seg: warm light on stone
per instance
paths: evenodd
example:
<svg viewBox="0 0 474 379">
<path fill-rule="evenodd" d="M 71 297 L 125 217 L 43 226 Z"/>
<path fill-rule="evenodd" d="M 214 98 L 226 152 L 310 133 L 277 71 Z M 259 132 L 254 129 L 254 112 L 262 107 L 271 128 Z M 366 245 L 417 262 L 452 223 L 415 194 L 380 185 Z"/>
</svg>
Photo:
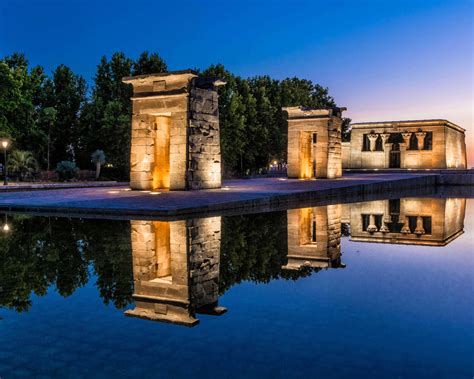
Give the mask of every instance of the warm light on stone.
<svg viewBox="0 0 474 379">
<path fill-rule="evenodd" d="M 439 199 L 435 198 L 404 198 L 400 199 L 383 200 L 343 205 L 342 221 L 350 224 L 350 232 L 351 240 L 359 242 L 371 242 L 397 244 L 408 244 L 438 246 L 445 246 L 463 233 L 466 200 L 462 198 Z"/>
<path fill-rule="evenodd" d="M 341 250 L 340 246 L 341 232 L 341 205 L 331 205 L 311 208 L 287 210 L 288 224 L 288 263 L 282 268 L 289 270 L 298 270 L 304 267 L 320 268 L 339 267 L 344 267 L 341 263 Z"/>
<path fill-rule="evenodd" d="M 131 149 L 130 164 L 130 187 L 135 190 L 145 190 L 164 189 L 177 190 L 219 188 L 221 184 L 221 158 L 217 87 L 226 83 L 216 78 L 200 78 L 191 69 L 163 74 L 145 75 L 124 78 L 123 82 L 133 84 Z"/>
<path fill-rule="evenodd" d="M 464 129 L 446 120 L 417 120 L 413 121 L 397 121 L 356 123 L 351 125 L 351 141 L 342 143 L 342 160 L 344 169 L 387 169 L 391 168 L 410 169 L 465 169 L 467 165 L 465 135 Z M 376 135 L 380 135 L 382 142 L 382 149 L 376 149 Z M 371 144 L 367 147 L 367 141 Z"/>
<path fill-rule="evenodd" d="M 288 135 L 288 164 L 287 169 L 289 178 L 309 179 L 314 178 L 336 178 L 342 176 L 341 143 L 341 129 L 342 121 L 341 116 L 345 108 L 322 109 L 306 109 L 302 107 L 287 107 L 282 110 L 287 113 Z"/>
</svg>

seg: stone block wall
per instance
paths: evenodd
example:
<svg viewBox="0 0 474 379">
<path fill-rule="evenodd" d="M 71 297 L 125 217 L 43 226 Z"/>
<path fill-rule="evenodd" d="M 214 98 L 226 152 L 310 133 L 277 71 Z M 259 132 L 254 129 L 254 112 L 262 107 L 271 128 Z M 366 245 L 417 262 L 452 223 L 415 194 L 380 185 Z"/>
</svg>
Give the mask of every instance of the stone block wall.
<svg viewBox="0 0 474 379">
<path fill-rule="evenodd" d="M 194 308 L 198 309 L 205 306 L 217 305 L 219 290 L 219 275 L 221 236 L 221 217 L 212 217 L 208 218 L 188 220 L 187 224 L 189 235 L 189 254 L 190 276 L 190 292 L 191 302 Z"/>
<path fill-rule="evenodd" d="M 218 96 L 217 91 L 193 87 L 190 91 L 190 116 L 189 135 L 188 139 L 189 143 L 189 165 L 187 177 L 188 185 L 190 189 L 199 189 L 220 188 L 221 184 L 221 158 L 220 135 L 218 105 Z"/>
</svg>

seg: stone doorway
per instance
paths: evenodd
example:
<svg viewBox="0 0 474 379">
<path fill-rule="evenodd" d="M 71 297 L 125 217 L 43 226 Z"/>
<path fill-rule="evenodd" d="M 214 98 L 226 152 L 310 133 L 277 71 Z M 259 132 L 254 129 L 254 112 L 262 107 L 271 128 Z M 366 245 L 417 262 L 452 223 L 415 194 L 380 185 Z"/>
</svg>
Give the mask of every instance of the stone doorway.
<svg viewBox="0 0 474 379">
<path fill-rule="evenodd" d="M 389 168 L 400 168 L 401 156 L 400 146 L 399 143 L 393 143 L 392 146 L 392 150 L 391 148 L 390 155 Z"/>
</svg>

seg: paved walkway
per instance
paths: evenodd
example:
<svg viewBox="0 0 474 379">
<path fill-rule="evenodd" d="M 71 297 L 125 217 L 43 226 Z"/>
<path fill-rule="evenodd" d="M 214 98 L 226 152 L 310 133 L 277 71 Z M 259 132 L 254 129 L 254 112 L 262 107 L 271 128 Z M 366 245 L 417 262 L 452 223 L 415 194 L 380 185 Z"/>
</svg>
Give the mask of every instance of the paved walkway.
<svg viewBox="0 0 474 379">
<path fill-rule="evenodd" d="M 77 188 L 36 191 L 6 192 L 0 194 L 0 210 L 52 213 L 58 212 L 75 214 L 102 215 L 153 217 L 164 218 L 227 211 L 261 211 L 301 205 L 306 202 L 316 205 L 331 202 L 344 202 L 368 200 L 367 196 L 378 195 L 387 196 L 390 191 L 415 190 L 435 188 L 436 174 L 370 174 L 358 173 L 345 175 L 344 178 L 329 180 L 292 180 L 280 178 L 273 178 L 226 181 L 222 189 L 194 191 L 152 192 L 146 191 L 132 191 L 122 186 L 103 188 Z"/>
<path fill-rule="evenodd" d="M 108 187 L 113 186 L 124 185 L 127 183 L 121 183 L 114 181 L 83 181 L 71 182 L 8 182 L 8 185 L 3 185 L 3 180 L 0 184 L 0 193 L 6 191 L 38 190 L 52 189 L 73 188 L 103 187 Z"/>
</svg>

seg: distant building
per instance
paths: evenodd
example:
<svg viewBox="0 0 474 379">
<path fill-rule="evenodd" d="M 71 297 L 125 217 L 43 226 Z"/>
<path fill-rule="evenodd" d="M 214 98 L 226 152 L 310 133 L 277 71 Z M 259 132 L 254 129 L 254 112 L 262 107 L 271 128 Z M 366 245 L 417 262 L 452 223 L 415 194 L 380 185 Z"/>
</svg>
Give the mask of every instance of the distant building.
<svg viewBox="0 0 474 379">
<path fill-rule="evenodd" d="M 464 129 L 446 120 L 415 120 L 413 121 L 391 121 L 360 123 L 352 124 L 351 141 L 342 143 L 342 163 L 344 169 L 465 169 L 467 165 L 465 135 Z"/>
<path fill-rule="evenodd" d="M 342 176 L 341 143 L 342 112 L 347 108 L 312 109 L 301 107 L 287 107 L 282 109 L 287 114 L 288 134 L 288 161 L 287 170 L 289 178 L 309 179 L 316 178 L 336 178 Z"/>
</svg>

